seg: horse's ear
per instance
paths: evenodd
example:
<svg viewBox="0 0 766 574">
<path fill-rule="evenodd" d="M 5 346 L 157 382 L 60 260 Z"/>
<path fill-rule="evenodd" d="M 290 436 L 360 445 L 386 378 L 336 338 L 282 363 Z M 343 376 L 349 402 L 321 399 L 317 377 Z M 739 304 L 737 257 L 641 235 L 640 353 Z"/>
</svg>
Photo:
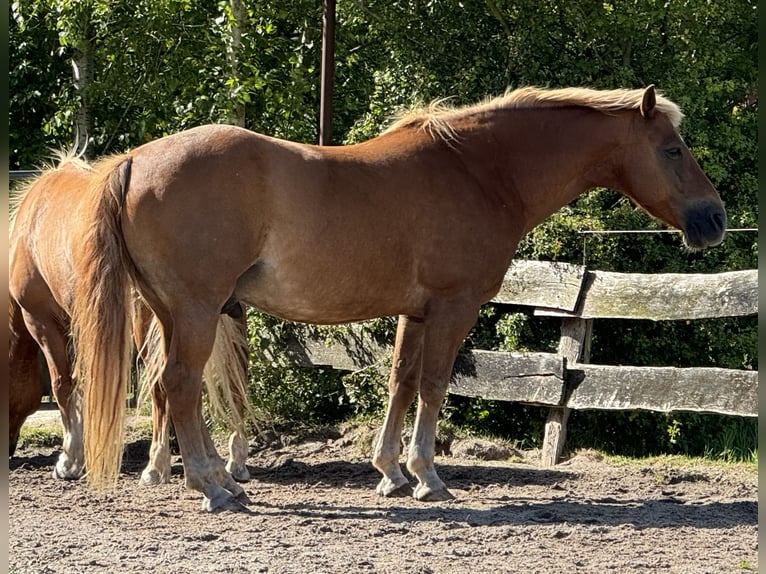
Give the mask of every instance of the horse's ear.
<svg viewBox="0 0 766 574">
<path fill-rule="evenodd" d="M 644 91 L 640 109 L 641 114 L 644 118 L 651 119 L 654 115 L 656 100 L 655 88 L 653 84 L 650 84 Z"/>
</svg>

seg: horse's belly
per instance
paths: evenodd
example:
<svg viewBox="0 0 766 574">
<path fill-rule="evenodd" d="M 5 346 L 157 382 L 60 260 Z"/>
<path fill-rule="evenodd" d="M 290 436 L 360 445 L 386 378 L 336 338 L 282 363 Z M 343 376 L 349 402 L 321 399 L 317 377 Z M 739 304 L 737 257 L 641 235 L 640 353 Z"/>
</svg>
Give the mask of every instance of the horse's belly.
<svg viewBox="0 0 766 574">
<path fill-rule="evenodd" d="M 421 289 L 406 277 L 392 275 L 384 278 L 376 277 L 376 273 L 364 268 L 344 269 L 319 269 L 309 264 L 285 270 L 260 261 L 245 273 L 236 284 L 235 297 L 243 302 L 264 312 L 291 321 L 320 324 L 338 324 L 400 314 L 418 315 L 422 313 L 424 296 Z"/>
</svg>

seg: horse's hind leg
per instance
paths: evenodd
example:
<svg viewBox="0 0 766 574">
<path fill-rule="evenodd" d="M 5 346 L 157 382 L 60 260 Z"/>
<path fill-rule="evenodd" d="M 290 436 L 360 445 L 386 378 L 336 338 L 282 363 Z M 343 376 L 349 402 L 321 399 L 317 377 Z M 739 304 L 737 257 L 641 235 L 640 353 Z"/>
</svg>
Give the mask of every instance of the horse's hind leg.
<svg viewBox="0 0 766 574">
<path fill-rule="evenodd" d="M 149 460 L 141 475 L 141 483 L 148 485 L 155 485 L 169 482 L 171 473 L 170 436 L 170 422 L 166 394 L 162 385 L 157 379 L 159 377 L 158 364 L 162 354 L 162 347 L 159 334 L 159 327 L 155 324 L 156 331 L 151 331 L 153 314 L 148 306 L 138 297 L 134 297 L 132 303 L 132 321 L 134 341 L 139 355 L 144 364 L 145 373 L 142 379 L 142 385 L 149 385 L 152 402 L 152 439 L 149 455 Z"/>
<path fill-rule="evenodd" d="M 389 400 L 384 424 L 376 443 L 373 458 L 373 465 L 384 475 L 376 490 L 382 496 L 412 495 L 412 490 L 407 479 L 402 472 L 399 462 L 402 428 L 406 413 L 418 390 L 421 373 L 422 355 L 424 336 L 423 320 L 400 315 L 398 325 L 389 383 Z"/>
<path fill-rule="evenodd" d="M 239 425 L 231 434 L 228 442 L 229 452 L 229 459 L 226 464 L 226 470 L 231 473 L 232 477 L 239 482 L 245 482 L 249 481 L 251 477 L 246 465 L 247 457 L 249 453 L 249 448 L 244 427 Z"/>
<path fill-rule="evenodd" d="M 422 501 L 448 500 L 454 498 L 434 469 L 435 436 L 439 413 L 446 394 L 457 353 L 464 339 L 475 322 L 478 315 L 479 305 L 468 300 L 449 302 L 434 302 L 427 320 L 423 351 L 423 362 L 420 383 L 420 393 L 414 431 L 409 448 L 407 466 L 408 470 L 417 477 L 419 483 L 414 492 L 415 498 Z"/>
<path fill-rule="evenodd" d="M 186 486 L 203 494 L 203 510 L 212 511 L 221 509 L 242 510 L 242 505 L 237 499 L 246 499 L 244 491 L 225 468 L 202 417 L 202 373 L 213 348 L 218 318 L 218 309 L 206 313 L 198 307 L 187 308 L 175 313 L 172 321 L 163 323 L 167 354 L 167 360 L 162 378 L 182 456 Z M 167 325 L 172 325 L 172 329 L 167 329 Z"/>
<path fill-rule="evenodd" d="M 229 459 L 225 467 L 238 482 L 248 482 L 251 477 L 246 465 L 249 449 L 244 424 L 238 424 L 233 430 L 229 440 Z M 233 378 L 229 378 L 233 402 L 232 408 L 236 409 L 243 421 L 247 412 L 246 403 L 248 397 L 242 395 Z M 247 325 L 245 312 L 240 311 L 239 316 L 234 318 L 236 322 L 236 327 L 246 341 L 247 335 Z M 244 376 L 244 380 L 247 381 L 248 365 L 248 355 L 244 353 L 239 355 L 239 360 L 236 366 Z M 243 309 L 240 303 L 239 308 Z"/>
<path fill-rule="evenodd" d="M 170 434 L 170 422 L 167 403 L 167 398 L 161 384 L 157 383 L 152 386 L 152 442 L 150 447 L 149 460 L 141 475 L 141 483 L 148 485 L 155 485 L 169 482 L 171 473 L 171 460 L 169 440 Z"/>
<path fill-rule="evenodd" d="M 83 426 L 80 394 L 76 392 L 71 373 L 71 365 L 68 347 L 68 332 L 56 317 L 44 316 L 33 316 L 25 311 L 24 316 L 28 329 L 42 349 L 49 369 L 52 390 L 61 414 L 64 433 L 62 451 L 53 471 L 54 478 L 77 479 L 83 475 L 85 468 L 83 437 Z"/>
</svg>

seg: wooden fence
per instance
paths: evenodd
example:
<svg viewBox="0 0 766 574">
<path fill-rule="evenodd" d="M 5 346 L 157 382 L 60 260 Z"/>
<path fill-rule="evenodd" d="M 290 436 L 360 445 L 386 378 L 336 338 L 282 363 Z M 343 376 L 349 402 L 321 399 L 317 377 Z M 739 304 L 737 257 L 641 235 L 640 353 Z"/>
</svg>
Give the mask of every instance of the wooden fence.
<svg viewBox="0 0 766 574">
<path fill-rule="evenodd" d="M 665 320 L 682 320 L 752 315 L 757 314 L 757 269 L 716 274 L 629 274 L 594 271 L 572 264 L 529 261 L 516 261 L 509 268 L 500 291 L 492 302 L 532 307 L 534 316 L 561 317 L 561 337 L 557 353 L 510 353 L 476 350 L 461 353 L 454 368 L 448 392 L 462 396 L 511 401 L 550 407 L 543 446 L 542 461 L 545 466 L 556 464 L 564 447 L 567 420 L 571 409 L 649 410 L 662 412 L 691 411 L 757 417 L 757 371 L 716 368 L 636 367 L 589 364 L 589 344 L 594 320 L 603 318 Z M 329 343 L 301 332 L 288 343 L 288 355 L 296 365 L 329 367 L 352 371 L 384 364 L 391 355 L 392 341 L 379 342 L 368 335 L 362 325 L 350 325 L 346 335 Z"/>
</svg>

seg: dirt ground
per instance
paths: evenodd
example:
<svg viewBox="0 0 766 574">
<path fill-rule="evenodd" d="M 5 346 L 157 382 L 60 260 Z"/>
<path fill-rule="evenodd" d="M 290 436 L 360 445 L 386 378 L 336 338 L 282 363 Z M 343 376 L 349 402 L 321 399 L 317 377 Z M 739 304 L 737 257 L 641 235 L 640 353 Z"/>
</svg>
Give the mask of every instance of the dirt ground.
<svg viewBox="0 0 766 574">
<path fill-rule="evenodd" d="M 144 488 L 137 482 L 148 452 L 148 438 L 135 433 L 129 438 L 118 491 L 105 498 L 91 495 L 83 481 L 58 481 L 51 474 L 59 449 L 21 446 L 9 463 L 10 535 L 10 573 L 134 573 L 159 572 L 170 574 L 236 573 L 483 573 L 656 572 L 715 574 L 757 571 L 757 475 L 754 469 L 665 459 L 611 464 L 592 452 L 581 452 L 553 469 L 538 468 L 534 452 L 495 462 L 479 459 L 464 444 L 452 443 L 453 454 L 437 457 L 438 470 L 456 498 L 450 502 L 420 503 L 410 498 L 383 499 L 374 493 L 379 476 L 364 450 L 366 430 L 359 427 L 298 438 L 280 434 L 253 442 L 248 465 L 253 479 L 244 486 L 252 502 L 247 513 L 202 513 L 198 494 L 185 490 L 180 456 L 175 456 L 171 484 Z"/>
</svg>

